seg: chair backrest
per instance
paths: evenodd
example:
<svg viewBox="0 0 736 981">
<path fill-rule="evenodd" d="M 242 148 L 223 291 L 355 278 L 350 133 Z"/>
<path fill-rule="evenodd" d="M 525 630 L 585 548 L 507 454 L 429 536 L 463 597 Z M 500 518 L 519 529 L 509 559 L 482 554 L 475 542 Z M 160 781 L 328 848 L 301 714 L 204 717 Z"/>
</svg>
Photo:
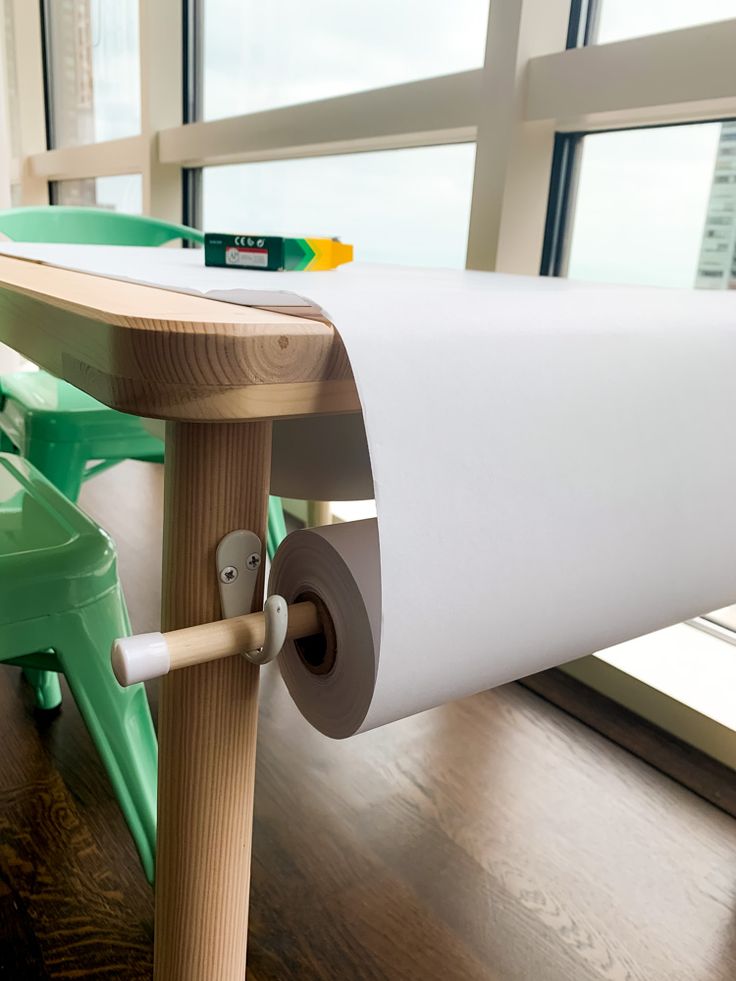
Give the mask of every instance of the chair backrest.
<svg viewBox="0 0 736 981">
<path fill-rule="evenodd" d="M 183 225 L 176 224 L 145 216 L 135 215 L 94 208 L 63 206 L 24 207 L 0 211 L 0 233 L 13 241 L 142 246 L 158 246 L 179 238 L 195 242 L 202 243 L 205 236 L 199 230 Z"/>
</svg>

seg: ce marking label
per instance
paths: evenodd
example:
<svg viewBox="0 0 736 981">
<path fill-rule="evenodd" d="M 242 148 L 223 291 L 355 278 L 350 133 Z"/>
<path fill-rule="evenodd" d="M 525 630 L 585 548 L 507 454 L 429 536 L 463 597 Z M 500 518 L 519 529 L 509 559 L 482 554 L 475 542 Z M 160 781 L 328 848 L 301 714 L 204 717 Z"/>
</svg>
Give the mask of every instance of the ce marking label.
<svg viewBox="0 0 736 981">
<path fill-rule="evenodd" d="M 263 248 L 265 244 L 265 239 L 261 238 L 256 239 L 249 236 L 234 236 L 234 242 L 235 246 L 242 247 L 254 247 Z"/>
</svg>

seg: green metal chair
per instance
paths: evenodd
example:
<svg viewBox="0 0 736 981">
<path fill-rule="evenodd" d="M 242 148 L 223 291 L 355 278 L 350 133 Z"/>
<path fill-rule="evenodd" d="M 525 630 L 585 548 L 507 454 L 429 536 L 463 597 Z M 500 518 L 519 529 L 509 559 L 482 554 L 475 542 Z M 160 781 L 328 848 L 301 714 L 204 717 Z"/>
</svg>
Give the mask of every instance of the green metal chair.
<svg viewBox="0 0 736 981">
<path fill-rule="evenodd" d="M 113 410 L 83 392 L 43 371 L 14 373 L 0 377 L 0 449 L 8 451 L 15 448 L 73 501 L 77 499 L 83 481 L 125 459 L 163 461 L 163 443 L 145 430 L 139 418 Z M 151 218 L 92 208 L 53 206 L 18 208 L 0 212 L 0 234 L 17 241 L 148 246 L 158 246 L 178 238 L 201 243 L 204 235 L 196 229 Z M 279 498 L 269 500 L 268 550 L 271 557 L 285 535 L 283 512 Z M 53 708 L 61 702 L 61 692 L 56 677 L 35 674 L 38 706 Z"/>
<path fill-rule="evenodd" d="M 139 851 L 148 880 L 153 880 L 156 824 L 157 743 L 144 686 L 121 689 L 112 672 L 109 653 L 113 639 L 131 632 L 117 573 L 115 548 L 107 535 L 30 464 L 16 455 L 1 453 L 0 466 L 0 662 L 22 666 L 31 678 L 63 672 L 104 764 Z"/>
<path fill-rule="evenodd" d="M 179 238 L 198 243 L 204 242 L 204 235 L 197 229 L 146 216 L 135 215 L 90 207 L 52 206 L 22 207 L 0 211 L 0 232 L 11 240 L 29 242 L 147 246 L 156 247 Z"/>
</svg>

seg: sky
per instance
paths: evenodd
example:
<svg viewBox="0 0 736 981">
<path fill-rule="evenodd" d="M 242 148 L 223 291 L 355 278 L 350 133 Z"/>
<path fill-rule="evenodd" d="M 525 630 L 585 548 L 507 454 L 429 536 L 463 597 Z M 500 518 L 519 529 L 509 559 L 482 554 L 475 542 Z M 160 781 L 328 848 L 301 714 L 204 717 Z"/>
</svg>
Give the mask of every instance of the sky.
<svg viewBox="0 0 736 981">
<path fill-rule="evenodd" d="M 372 0 L 368 3 L 333 0 L 204 0 L 204 116 L 214 118 L 251 112 L 476 68 L 483 65 L 489 0 Z"/>
<path fill-rule="evenodd" d="M 576 279 L 690 288 L 694 285 L 721 124 L 703 124 L 590 135 L 584 139 L 567 274 Z"/>
<path fill-rule="evenodd" d="M 663 32 L 736 17 L 736 0 L 602 0 L 596 40 L 600 43 L 612 42 L 631 37 Z"/>
</svg>

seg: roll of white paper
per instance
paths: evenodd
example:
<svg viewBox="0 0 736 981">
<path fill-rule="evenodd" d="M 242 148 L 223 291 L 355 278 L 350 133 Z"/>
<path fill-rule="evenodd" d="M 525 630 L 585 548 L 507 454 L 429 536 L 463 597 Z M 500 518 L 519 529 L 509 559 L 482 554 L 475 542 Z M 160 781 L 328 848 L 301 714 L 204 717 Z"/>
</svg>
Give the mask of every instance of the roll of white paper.
<svg viewBox="0 0 736 981">
<path fill-rule="evenodd" d="M 339 278 L 315 295 L 329 310 L 348 351 L 360 393 L 373 470 L 379 524 L 320 529 L 288 537 L 275 561 L 270 589 L 314 586 L 335 619 L 337 650 L 333 671 L 315 676 L 291 646 L 281 665 L 292 695 L 307 719 L 328 735 L 345 736 L 585 655 L 736 601 L 736 454 L 728 452 L 736 411 L 736 304 L 730 295 L 677 291 L 556 286 L 521 278 L 442 274 L 434 281 L 414 273 L 373 284 Z"/>
<path fill-rule="evenodd" d="M 335 659 L 331 670 L 324 671 L 326 652 L 306 650 L 301 642 L 288 641 L 279 658 L 282 675 L 295 701 L 306 718 L 323 733 L 338 738 L 350 735 L 364 726 L 373 699 L 378 667 L 381 618 L 380 563 L 377 522 L 373 519 L 293 532 L 284 542 L 272 564 L 269 590 L 293 602 L 300 598 L 317 596 L 327 607 L 334 629 Z"/>
</svg>

